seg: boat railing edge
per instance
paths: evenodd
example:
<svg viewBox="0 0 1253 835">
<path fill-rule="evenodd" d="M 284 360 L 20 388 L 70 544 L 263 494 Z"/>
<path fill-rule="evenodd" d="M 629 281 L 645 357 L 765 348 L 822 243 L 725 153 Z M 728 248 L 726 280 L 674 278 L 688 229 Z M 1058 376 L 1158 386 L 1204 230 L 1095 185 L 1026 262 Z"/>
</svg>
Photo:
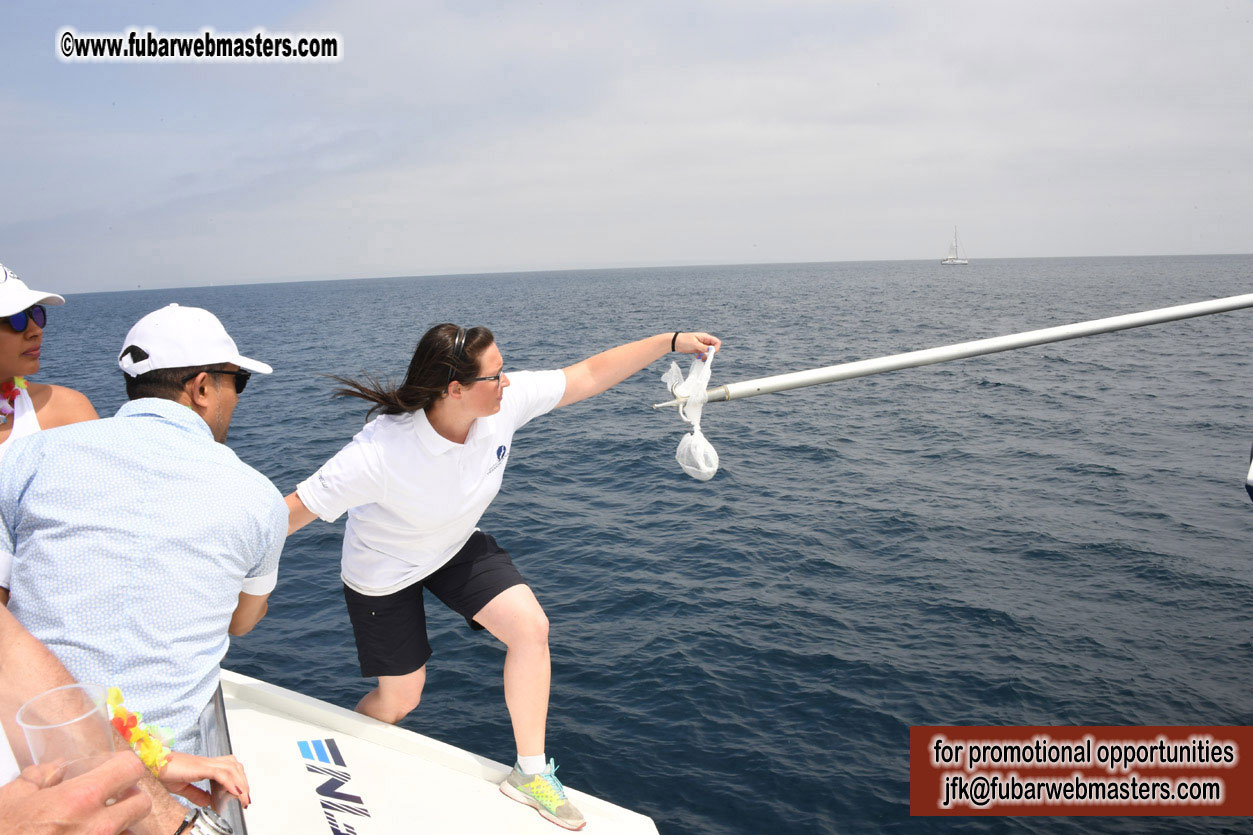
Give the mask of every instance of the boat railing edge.
<svg viewBox="0 0 1253 835">
<path fill-rule="evenodd" d="M 198 722 L 203 754 L 209 758 L 233 754 L 222 686 L 220 681 L 213 697 L 203 710 Z M 238 798 L 230 794 L 220 783 L 210 780 L 211 807 L 230 823 L 234 835 L 247 835 L 247 828 L 241 803 Z"/>
<path fill-rule="evenodd" d="M 380 721 L 310 696 L 232 671 L 223 669 L 221 679 L 225 696 L 291 717 L 317 723 L 330 729 L 352 734 L 370 742 L 406 753 L 416 754 L 445 767 L 483 779 L 502 779 L 510 770 L 508 766 L 427 736 Z"/>
<path fill-rule="evenodd" d="M 380 721 L 301 693 L 232 671 L 221 669 L 221 691 L 225 700 L 261 711 L 313 724 L 406 754 L 420 757 L 429 762 L 466 775 L 491 782 L 500 782 L 509 772 L 511 767 L 421 734 Z M 615 816 L 627 816 L 656 832 L 656 825 L 648 816 L 567 786 L 577 796 L 585 812 L 590 808 L 612 809 Z"/>
</svg>

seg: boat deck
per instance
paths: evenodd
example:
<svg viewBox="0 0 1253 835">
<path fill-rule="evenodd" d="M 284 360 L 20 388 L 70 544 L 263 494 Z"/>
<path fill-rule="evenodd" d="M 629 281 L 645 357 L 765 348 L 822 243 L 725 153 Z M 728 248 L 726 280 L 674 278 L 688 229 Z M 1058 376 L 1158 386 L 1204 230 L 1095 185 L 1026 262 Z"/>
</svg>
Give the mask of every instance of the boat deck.
<svg viewBox="0 0 1253 835">
<path fill-rule="evenodd" d="M 246 767 L 253 801 L 245 816 L 250 835 L 278 832 L 341 835 L 383 835 L 387 833 L 533 833 L 551 835 L 564 831 L 531 809 L 500 794 L 498 787 L 509 767 L 426 737 L 249 677 L 223 670 L 221 682 L 234 753 Z M 587 818 L 586 833 L 658 833 L 652 819 L 566 787 L 569 796 Z"/>
</svg>

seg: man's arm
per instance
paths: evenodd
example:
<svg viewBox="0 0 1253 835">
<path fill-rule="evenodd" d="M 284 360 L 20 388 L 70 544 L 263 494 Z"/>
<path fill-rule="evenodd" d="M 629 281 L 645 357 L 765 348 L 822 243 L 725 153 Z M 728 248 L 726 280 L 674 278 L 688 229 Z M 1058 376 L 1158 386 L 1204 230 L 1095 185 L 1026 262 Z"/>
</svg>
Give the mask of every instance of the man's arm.
<svg viewBox="0 0 1253 835">
<path fill-rule="evenodd" d="M 23 734 L 15 720 L 16 711 L 28 699 L 54 687 L 74 683 L 74 679 L 54 655 L 23 628 L 6 608 L 0 607 L 0 719 L 19 765 L 31 765 L 31 759 Z M 185 810 L 146 769 L 138 785 L 150 799 L 151 813 L 131 829 L 137 835 L 167 835 L 175 830 L 185 815 Z M 115 736 L 118 750 L 124 750 L 128 743 Z"/>
<path fill-rule="evenodd" d="M 268 601 L 269 593 L 263 594 L 251 594 L 244 592 L 240 592 L 237 607 L 232 616 L 228 629 L 228 633 L 233 636 L 241 636 L 247 634 L 265 615 L 268 609 Z"/>
<path fill-rule="evenodd" d="M 26 746 L 24 734 L 16 722 L 15 714 L 25 701 L 51 688 L 74 683 L 74 679 L 52 653 L 24 629 L 6 608 L 0 608 L 0 721 L 20 766 L 30 766 L 32 762 Z"/>
<path fill-rule="evenodd" d="M 277 490 L 270 486 L 272 498 L 268 508 L 268 518 L 263 521 L 264 536 L 257 544 L 255 561 L 248 575 L 243 580 L 236 607 L 228 625 L 228 635 L 241 636 L 249 633 L 268 611 L 268 599 L 276 586 L 282 549 L 285 542 L 289 511 Z"/>
<path fill-rule="evenodd" d="M 151 810 L 148 796 L 142 792 L 128 792 L 145 770 L 138 758 L 126 752 L 118 752 L 105 763 L 71 780 L 60 782 L 60 768 L 53 765 L 30 766 L 16 779 L 0 787 L 0 835 L 28 835 L 32 833 L 95 833 L 106 835 L 137 831 L 127 827 L 139 825 Z"/>
</svg>

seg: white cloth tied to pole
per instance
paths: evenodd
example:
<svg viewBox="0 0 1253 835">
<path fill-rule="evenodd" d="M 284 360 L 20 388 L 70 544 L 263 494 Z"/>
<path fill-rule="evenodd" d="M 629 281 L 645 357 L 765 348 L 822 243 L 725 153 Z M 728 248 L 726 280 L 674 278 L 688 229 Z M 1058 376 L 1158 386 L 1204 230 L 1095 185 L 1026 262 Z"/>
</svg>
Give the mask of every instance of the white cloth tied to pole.
<svg viewBox="0 0 1253 835">
<path fill-rule="evenodd" d="M 692 477 L 702 481 L 710 480 L 717 471 L 719 464 L 718 454 L 711 444 L 701 432 L 700 421 L 704 405 L 707 401 L 707 389 L 710 377 L 712 360 L 717 348 L 713 346 L 707 346 L 705 360 L 694 358 L 685 379 L 677 362 L 673 362 L 662 378 L 673 396 L 688 398 L 679 407 L 680 417 L 692 426 L 692 430 L 680 440 L 676 454 L 676 459 L 685 472 Z"/>
</svg>

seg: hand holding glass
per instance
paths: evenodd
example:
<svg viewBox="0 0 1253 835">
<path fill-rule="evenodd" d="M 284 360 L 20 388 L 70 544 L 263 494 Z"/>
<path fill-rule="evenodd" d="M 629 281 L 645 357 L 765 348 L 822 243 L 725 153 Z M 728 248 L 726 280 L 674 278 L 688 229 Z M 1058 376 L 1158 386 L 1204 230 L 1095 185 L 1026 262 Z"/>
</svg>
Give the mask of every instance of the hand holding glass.
<svg viewBox="0 0 1253 835">
<path fill-rule="evenodd" d="M 114 732 L 108 717 L 107 696 L 105 687 L 89 684 L 71 684 L 49 690 L 29 700 L 18 710 L 16 718 L 24 733 L 35 764 L 57 763 L 63 767 L 65 780 L 82 774 L 107 760 L 114 751 Z"/>
</svg>

